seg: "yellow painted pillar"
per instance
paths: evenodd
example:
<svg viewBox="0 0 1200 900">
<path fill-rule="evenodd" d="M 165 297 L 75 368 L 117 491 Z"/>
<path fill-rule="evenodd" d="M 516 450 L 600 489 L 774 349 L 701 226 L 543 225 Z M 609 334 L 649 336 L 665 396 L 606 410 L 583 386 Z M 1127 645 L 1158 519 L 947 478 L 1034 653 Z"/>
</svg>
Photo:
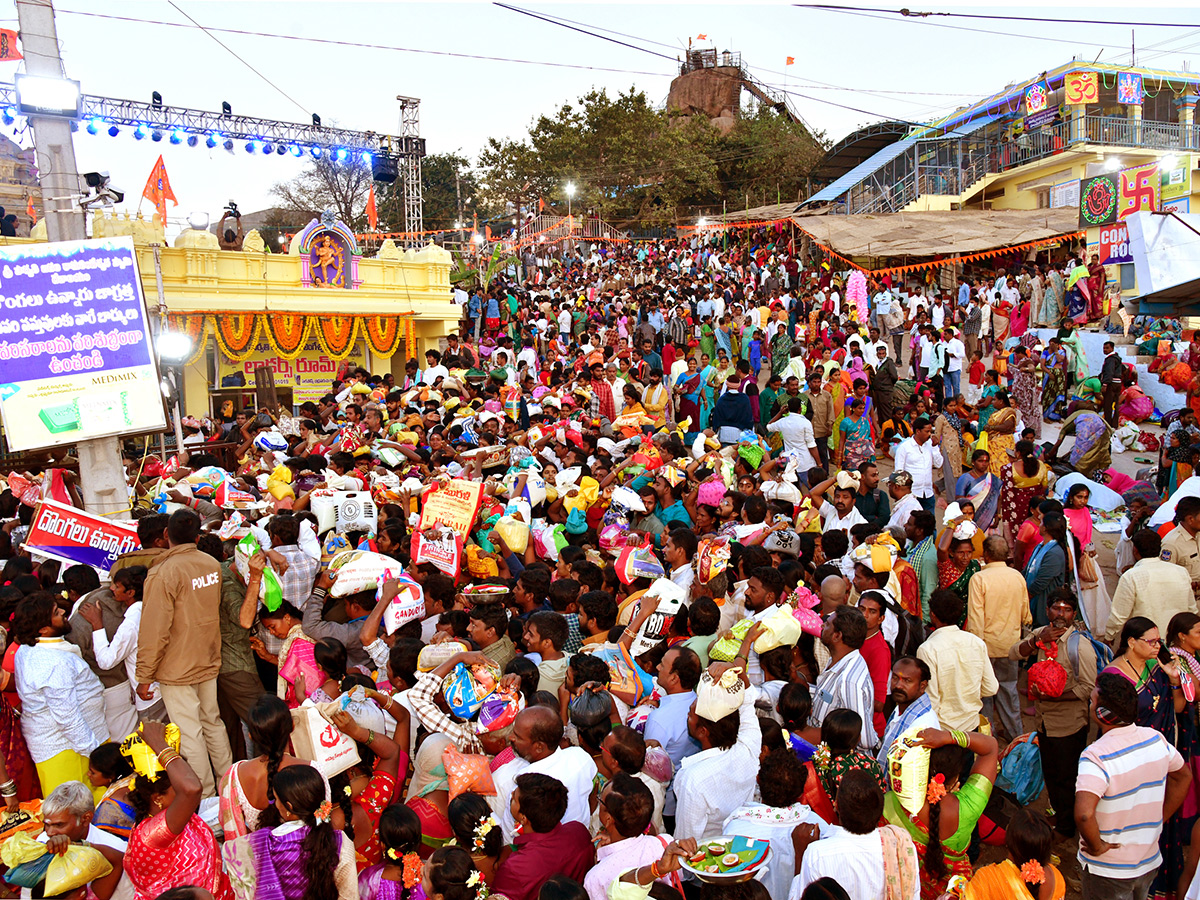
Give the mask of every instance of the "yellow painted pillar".
<svg viewBox="0 0 1200 900">
<path fill-rule="evenodd" d="M 1141 104 L 1129 104 L 1127 108 L 1127 116 L 1132 124 L 1132 139 L 1135 145 L 1140 145 L 1142 140 L 1142 114 L 1143 108 Z"/>
</svg>

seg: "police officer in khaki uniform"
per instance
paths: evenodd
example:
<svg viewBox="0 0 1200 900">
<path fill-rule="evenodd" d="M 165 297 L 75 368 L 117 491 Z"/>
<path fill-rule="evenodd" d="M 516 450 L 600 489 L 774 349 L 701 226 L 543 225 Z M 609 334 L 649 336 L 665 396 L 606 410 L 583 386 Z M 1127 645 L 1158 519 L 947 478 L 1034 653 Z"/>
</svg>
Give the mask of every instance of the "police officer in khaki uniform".
<svg viewBox="0 0 1200 900">
<path fill-rule="evenodd" d="M 1180 499 L 1176 507 L 1175 514 L 1176 527 L 1169 532 L 1162 542 L 1161 559 L 1184 567 L 1189 573 L 1194 594 L 1200 601 L 1200 498 L 1189 496 Z"/>
</svg>

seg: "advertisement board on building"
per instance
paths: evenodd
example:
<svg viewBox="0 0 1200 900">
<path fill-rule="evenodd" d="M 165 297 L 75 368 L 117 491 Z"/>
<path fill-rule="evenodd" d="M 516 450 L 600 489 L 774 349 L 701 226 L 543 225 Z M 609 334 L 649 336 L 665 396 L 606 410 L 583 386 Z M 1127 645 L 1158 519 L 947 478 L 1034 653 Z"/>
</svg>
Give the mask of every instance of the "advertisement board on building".
<svg viewBox="0 0 1200 900">
<path fill-rule="evenodd" d="M 1184 197 L 1189 197 L 1191 193 L 1191 175 L 1192 159 L 1190 155 L 1184 154 L 1176 159 L 1175 165 L 1168 168 L 1161 159 L 1159 163 L 1161 177 L 1160 200 L 1172 200 Z"/>
<path fill-rule="evenodd" d="M 259 342 L 248 357 L 239 361 L 231 359 L 217 349 L 217 386 L 225 385 L 226 379 L 239 373 L 243 375 L 247 386 L 254 386 L 254 371 L 264 365 L 273 372 L 276 389 L 290 388 L 292 392 L 292 404 L 297 406 L 308 401 L 316 402 L 329 392 L 336 375 L 344 363 L 327 356 L 316 340 L 312 339 L 306 343 L 300 355 L 294 359 L 285 359 L 265 341 Z M 359 342 L 344 362 L 349 367 L 367 367 L 365 345 Z"/>
<path fill-rule="evenodd" d="M 1129 244 L 1128 228 L 1124 221 L 1100 227 L 1095 251 L 1098 255 L 1101 265 L 1132 263 L 1133 259 Z"/>
<path fill-rule="evenodd" d="M 1080 202 L 1080 182 L 1078 179 L 1054 185 L 1050 188 L 1050 208 L 1071 208 L 1078 207 Z"/>
<path fill-rule="evenodd" d="M 131 238 L 104 239 L 0 247 L 0 301 L 6 314 L 0 322 L 0 411 L 9 448 L 15 451 L 39 449 L 96 438 L 165 430 L 166 426 L 158 369 Z"/>
</svg>

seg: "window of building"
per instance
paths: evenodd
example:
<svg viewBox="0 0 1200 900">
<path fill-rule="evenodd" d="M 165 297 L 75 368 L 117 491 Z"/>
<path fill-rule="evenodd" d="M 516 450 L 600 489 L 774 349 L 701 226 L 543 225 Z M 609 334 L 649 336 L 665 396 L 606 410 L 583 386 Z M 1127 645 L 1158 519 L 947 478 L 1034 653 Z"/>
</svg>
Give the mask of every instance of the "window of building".
<svg viewBox="0 0 1200 900">
<path fill-rule="evenodd" d="M 1134 263 L 1120 265 L 1120 286 L 1122 291 L 1134 290 L 1136 286 L 1135 269 Z"/>
</svg>

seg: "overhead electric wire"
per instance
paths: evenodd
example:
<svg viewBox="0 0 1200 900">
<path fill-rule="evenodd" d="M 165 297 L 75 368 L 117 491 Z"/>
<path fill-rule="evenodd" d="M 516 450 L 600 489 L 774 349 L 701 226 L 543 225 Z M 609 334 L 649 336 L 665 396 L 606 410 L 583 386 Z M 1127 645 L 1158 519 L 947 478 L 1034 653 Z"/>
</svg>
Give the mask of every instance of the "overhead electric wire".
<svg viewBox="0 0 1200 900">
<path fill-rule="evenodd" d="M 193 24 L 244 65 L 276 91 L 291 102 L 306 115 L 309 111 L 289 94 L 277 85 L 258 69 L 238 54 L 185 11 L 173 0 L 168 0 L 169 4 Z"/>
<path fill-rule="evenodd" d="M 366 49 L 485 61 L 581 70 L 662 77 L 669 76 L 669 72 L 658 72 L 587 65 L 436 50 L 315 37 L 209 26 L 205 30 L 210 32 L 302 42 L 359 49 Z M 191 29 L 198 26 L 182 23 L 82 10 L 60 9 L 55 10 L 59 15 L 73 15 L 132 23 Z"/>
<path fill-rule="evenodd" d="M 1017 16 L 955 12 L 915 11 L 907 9 L 868 8 L 828 4 L 809 4 L 793 3 L 797 7 L 849 11 L 888 13 L 899 15 L 905 18 L 922 19 L 930 17 L 947 17 L 1010 21 L 1035 22 L 1044 25 L 1046 21 L 1045 17 Z M 1200 23 L 1181 23 L 1134 21 L 1094 20 L 1071 18 L 1071 23 L 1077 25 L 1106 25 L 1142 27 L 1146 26 L 1165 27 L 1200 28 Z"/>
<path fill-rule="evenodd" d="M 495 6 L 549 23 L 557 25 L 579 33 L 598 38 L 624 47 L 642 52 L 677 63 L 677 57 L 670 57 L 665 54 L 644 47 L 640 47 L 620 40 L 583 29 L 559 20 L 550 18 L 541 14 L 511 6 L 494 0 Z"/>
</svg>

